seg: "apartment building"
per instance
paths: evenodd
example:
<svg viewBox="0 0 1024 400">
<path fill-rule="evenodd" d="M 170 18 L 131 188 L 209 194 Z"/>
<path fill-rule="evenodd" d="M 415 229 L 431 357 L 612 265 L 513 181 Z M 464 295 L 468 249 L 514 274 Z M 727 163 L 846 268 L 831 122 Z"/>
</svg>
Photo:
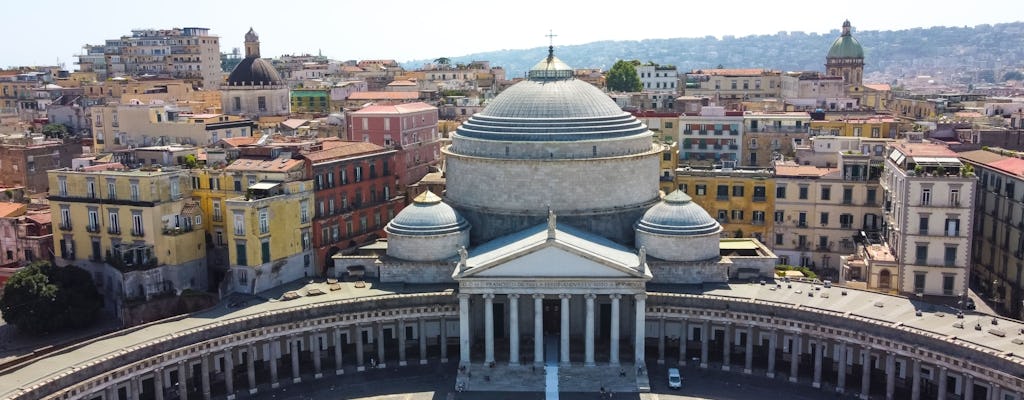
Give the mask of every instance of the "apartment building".
<svg viewBox="0 0 1024 400">
<path fill-rule="evenodd" d="M 51 223 L 51 214 L 49 209 L 39 210 L 27 210 L 27 205 L 14 203 L 3 203 L 0 209 L 18 209 L 14 212 L 0 211 L 4 216 L 0 218 L 0 265 L 0 289 L 4 282 L 21 268 L 34 261 L 45 260 L 53 261 L 53 233 Z"/>
<path fill-rule="evenodd" d="M 239 116 L 220 114 L 194 114 L 189 111 L 166 107 L 158 104 L 140 104 L 118 105 L 92 106 L 93 148 L 94 152 L 109 152 L 137 147 L 174 144 L 207 145 L 215 144 L 224 138 L 252 136 L 257 126 L 254 121 Z"/>
<path fill-rule="evenodd" d="M 679 125 L 681 129 L 679 142 L 680 146 L 679 162 L 684 165 L 705 166 L 716 163 L 729 162 L 738 162 L 743 152 L 742 140 L 743 136 L 743 112 L 727 111 L 721 106 L 703 106 L 699 114 L 695 115 L 684 114 L 679 116 Z"/>
<path fill-rule="evenodd" d="M 399 180 L 400 190 L 418 181 L 435 168 L 440 160 L 441 135 L 438 130 L 438 108 L 425 103 L 418 102 L 409 104 L 371 106 L 349 113 L 347 117 L 349 140 L 368 142 L 387 148 L 398 149 L 396 167 Z"/>
<path fill-rule="evenodd" d="M 95 72 L 99 81 L 121 76 L 162 75 L 184 80 L 207 89 L 214 89 L 219 86 L 221 79 L 219 37 L 210 34 L 208 28 L 187 27 L 166 29 L 139 29 L 117 39 L 107 39 L 103 45 L 85 45 L 83 54 L 77 55 L 79 69 L 84 72 Z"/>
<path fill-rule="evenodd" d="M 82 155 L 82 146 L 79 140 L 53 140 L 38 136 L 14 135 L 0 139 L 0 187 L 22 187 L 31 193 L 46 193 L 49 188 L 48 170 L 70 167 L 72 160 Z"/>
<path fill-rule="evenodd" d="M 781 75 L 779 71 L 759 69 L 704 69 L 702 70 L 694 70 L 686 74 L 686 87 L 684 93 L 687 96 L 708 97 L 713 102 L 726 107 L 737 106 L 746 100 L 770 98 L 779 98 L 782 88 Z"/>
<path fill-rule="evenodd" d="M 793 157 L 795 150 L 794 146 L 798 143 L 802 143 L 810 137 L 809 131 L 810 115 L 805 112 L 775 112 L 745 111 L 743 115 L 743 137 L 744 153 L 741 159 L 741 164 L 745 166 L 758 167 L 770 167 L 777 156 Z"/>
<path fill-rule="evenodd" d="M 773 230 L 773 224 L 770 217 L 775 207 L 775 182 L 771 169 L 745 169 L 713 167 L 709 168 L 683 167 L 676 170 L 676 181 L 678 189 L 686 193 L 722 225 L 724 237 L 752 237 L 764 242 Z"/>
<path fill-rule="evenodd" d="M 884 138 L 895 139 L 900 130 L 898 121 L 893 117 L 885 115 L 873 115 L 875 116 L 851 117 L 832 119 L 818 119 L 810 121 L 810 131 L 812 135 L 850 136 L 868 138 Z"/>
<path fill-rule="evenodd" d="M 641 82 L 643 91 L 652 92 L 659 92 L 678 93 L 679 76 L 678 69 L 672 65 L 659 65 L 651 63 L 643 65 L 637 66 L 636 70 Z"/>
</svg>

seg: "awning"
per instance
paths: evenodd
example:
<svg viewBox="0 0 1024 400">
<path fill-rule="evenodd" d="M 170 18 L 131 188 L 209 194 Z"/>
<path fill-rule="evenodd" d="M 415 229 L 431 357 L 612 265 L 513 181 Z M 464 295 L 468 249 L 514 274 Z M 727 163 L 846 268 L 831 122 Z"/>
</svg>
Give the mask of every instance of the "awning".
<svg viewBox="0 0 1024 400">
<path fill-rule="evenodd" d="M 195 202 L 187 202 L 183 207 L 180 214 L 185 217 L 193 217 L 197 215 L 201 215 L 201 211 L 199 205 L 199 203 Z"/>
<path fill-rule="evenodd" d="M 249 189 L 256 190 L 269 190 L 274 188 L 280 185 L 280 182 L 259 182 L 249 187 Z"/>
<path fill-rule="evenodd" d="M 961 167 L 962 165 L 958 158 L 948 157 L 914 157 L 912 161 L 917 165 L 924 167 Z"/>
</svg>

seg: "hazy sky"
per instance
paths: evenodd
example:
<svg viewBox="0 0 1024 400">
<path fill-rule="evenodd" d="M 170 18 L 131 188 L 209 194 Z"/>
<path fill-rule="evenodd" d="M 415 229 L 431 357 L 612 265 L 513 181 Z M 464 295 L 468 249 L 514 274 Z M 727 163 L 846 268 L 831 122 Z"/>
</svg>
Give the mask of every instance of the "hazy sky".
<svg viewBox="0 0 1024 400">
<path fill-rule="evenodd" d="M 926 4 L 915 1 L 871 0 L 847 1 L 732 1 L 728 2 L 671 0 L 630 1 L 614 0 L 600 1 L 528 0 L 499 2 L 489 1 L 360 0 L 356 1 L 181 0 L 166 2 L 110 0 L 60 0 L 55 2 L 13 1 L 4 3 L 4 21 L 0 26 L 0 67 L 62 63 L 75 70 L 73 55 L 80 53 L 82 44 L 102 44 L 104 40 L 130 34 L 132 28 L 206 27 L 222 39 L 221 50 L 225 52 L 242 45 L 244 33 L 252 26 L 260 36 L 263 57 L 320 52 L 334 60 L 387 58 L 402 61 L 459 56 L 477 52 L 547 46 L 549 28 L 555 32 L 554 46 L 588 43 L 592 41 L 763 34 L 792 31 L 825 33 L 839 28 L 845 18 L 851 21 L 855 30 L 891 30 L 938 26 L 971 26 L 1024 20 L 1024 0 L 989 0 L 982 2 L 937 1 Z"/>
</svg>

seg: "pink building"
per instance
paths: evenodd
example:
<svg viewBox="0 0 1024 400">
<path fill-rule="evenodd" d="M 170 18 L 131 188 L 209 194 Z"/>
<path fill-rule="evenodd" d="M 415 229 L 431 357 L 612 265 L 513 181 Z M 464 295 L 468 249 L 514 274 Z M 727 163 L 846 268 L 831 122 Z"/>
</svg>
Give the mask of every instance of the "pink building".
<svg viewBox="0 0 1024 400">
<path fill-rule="evenodd" d="M 350 113 L 347 119 L 349 126 L 349 140 L 369 142 L 388 148 L 398 149 L 396 170 L 401 189 L 419 181 L 438 164 L 440 157 L 441 135 L 438 131 L 438 108 L 422 102 L 405 104 L 369 106 Z"/>
<path fill-rule="evenodd" d="M 52 260 L 53 246 L 50 210 L 30 211 L 26 214 L 25 204 L 3 203 L 1 208 L 15 211 L 0 218 L 0 287 L 20 268 L 34 261 L 41 260 Z"/>
</svg>

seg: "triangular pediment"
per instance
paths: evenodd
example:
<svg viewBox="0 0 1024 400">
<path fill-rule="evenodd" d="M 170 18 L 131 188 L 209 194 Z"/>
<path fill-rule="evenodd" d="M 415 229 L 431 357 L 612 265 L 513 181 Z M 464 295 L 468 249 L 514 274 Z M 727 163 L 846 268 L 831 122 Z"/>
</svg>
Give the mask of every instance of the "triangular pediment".
<svg viewBox="0 0 1024 400">
<path fill-rule="evenodd" d="M 640 274 L 634 269 L 630 272 L 628 267 L 599 262 L 592 257 L 588 257 L 556 246 L 547 246 L 505 261 L 487 268 L 482 268 L 471 276 L 482 277 L 569 277 L 592 278 L 632 277 L 636 277 Z"/>
</svg>

